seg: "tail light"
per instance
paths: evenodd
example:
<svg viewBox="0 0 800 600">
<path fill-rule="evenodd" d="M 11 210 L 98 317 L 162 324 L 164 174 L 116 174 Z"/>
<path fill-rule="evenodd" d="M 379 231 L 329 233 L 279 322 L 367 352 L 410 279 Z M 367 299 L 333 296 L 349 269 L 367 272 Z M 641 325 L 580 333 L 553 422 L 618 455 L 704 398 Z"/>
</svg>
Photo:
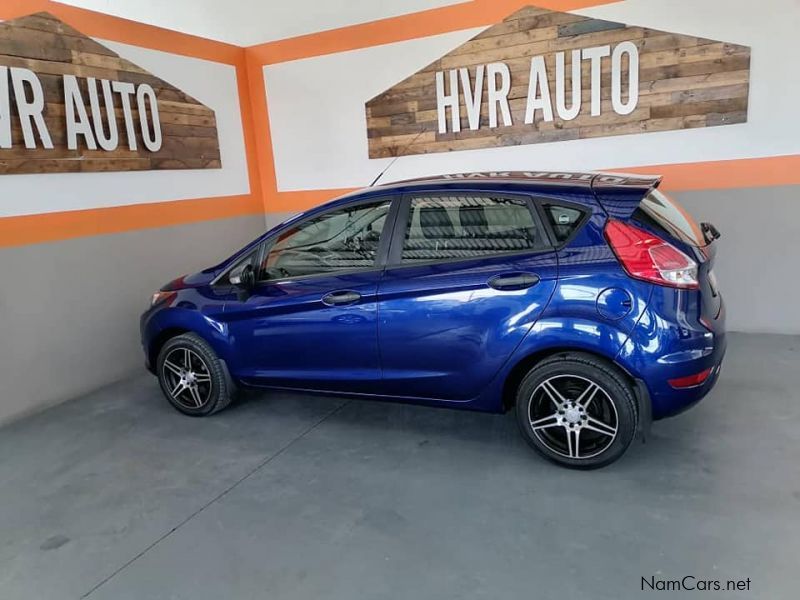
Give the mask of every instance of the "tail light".
<svg viewBox="0 0 800 600">
<path fill-rule="evenodd" d="M 631 277 L 665 286 L 686 289 L 698 289 L 698 265 L 694 260 L 664 240 L 638 227 L 616 220 L 609 220 L 605 228 L 605 236 L 610 246 L 625 270 Z"/>
</svg>

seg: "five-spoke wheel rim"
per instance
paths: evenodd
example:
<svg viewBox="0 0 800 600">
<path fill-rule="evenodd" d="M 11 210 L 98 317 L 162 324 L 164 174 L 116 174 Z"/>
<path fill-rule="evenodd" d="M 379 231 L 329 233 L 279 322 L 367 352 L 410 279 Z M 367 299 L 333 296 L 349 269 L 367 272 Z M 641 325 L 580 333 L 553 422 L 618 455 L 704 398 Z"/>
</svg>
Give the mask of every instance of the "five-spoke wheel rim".
<svg viewBox="0 0 800 600">
<path fill-rule="evenodd" d="M 166 356 L 162 366 L 162 376 L 169 394 L 173 400 L 188 409 L 195 410 L 203 408 L 210 399 L 212 391 L 211 376 L 208 367 L 202 357 L 197 353 L 185 347 L 173 348 Z"/>
<path fill-rule="evenodd" d="M 587 459 L 597 456 L 609 448 L 616 438 L 619 425 L 617 410 L 608 392 L 597 383 L 587 378 L 575 375 L 556 375 L 545 380 L 538 385 L 530 397 L 528 414 L 532 431 L 538 440 L 552 452 L 571 459 Z"/>
</svg>

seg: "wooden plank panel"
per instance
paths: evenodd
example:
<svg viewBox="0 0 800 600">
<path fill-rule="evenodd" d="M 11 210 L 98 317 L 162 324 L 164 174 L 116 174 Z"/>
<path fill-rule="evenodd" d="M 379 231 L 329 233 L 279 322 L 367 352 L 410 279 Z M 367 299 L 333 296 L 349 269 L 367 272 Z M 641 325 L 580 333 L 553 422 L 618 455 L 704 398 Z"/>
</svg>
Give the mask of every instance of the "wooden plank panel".
<svg viewBox="0 0 800 600">
<path fill-rule="evenodd" d="M 0 65 L 11 67 L 19 67 L 29 69 L 40 75 L 54 75 L 59 76 L 54 81 L 53 94 L 56 90 L 56 86 L 61 84 L 63 74 L 70 74 L 82 77 L 94 77 L 100 79 L 107 79 L 114 80 L 119 77 L 119 72 L 103 68 L 95 68 L 88 66 L 84 67 L 80 65 L 76 66 L 69 62 L 61 62 L 6 55 L 0 55 Z"/>
<path fill-rule="evenodd" d="M 480 52 L 488 51 L 500 48 L 504 48 L 524 45 L 547 40 L 555 40 L 558 36 L 559 30 L 557 26 L 553 26 L 539 29 L 534 29 L 486 38 L 477 37 L 463 44 L 451 52 L 448 56 L 455 56 Z"/>
<path fill-rule="evenodd" d="M 96 67 L 113 71 L 119 71 L 129 73 L 147 74 L 147 71 L 120 57 L 76 51 L 72 50 L 72 65 L 83 65 L 89 67 Z"/>
<path fill-rule="evenodd" d="M 563 37 L 574 36 L 596 32 L 617 29 L 623 29 L 626 27 L 624 24 L 610 21 L 605 21 L 597 19 L 590 19 L 574 23 L 559 26 L 558 33 L 559 37 Z"/>
<path fill-rule="evenodd" d="M 155 169 L 200 169 L 221 167 L 215 112 L 178 89 L 99 44 L 49 14 L 40 13 L 0 24 L 0 65 L 29 69 L 36 74 L 45 98 L 43 119 L 54 148 L 44 149 L 38 130 L 34 128 L 36 148 L 26 148 L 13 91 L 11 87 L 11 147 L 0 149 L 0 174 L 25 173 L 120 171 L 137 171 Z M 84 135 L 77 135 L 77 149 L 68 149 L 67 143 L 64 75 L 76 76 L 90 124 L 96 136 L 109 132 L 104 96 L 98 83 L 101 119 L 95 123 L 89 102 L 88 77 L 131 83 L 135 86 L 146 83 L 155 91 L 161 126 L 162 146 L 156 151 L 150 151 L 144 144 L 136 98 L 132 96 L 129 117 L 134 127 L 136 150 L 130 150 L 125 118 L 119 94 L 113 93 L 113 122 L 117 128 L 118 144 L 114 150 L 90 149 Z M 147 107 L 148 119 L 152 119 L 152 109 Z"/>
<path fill-rule="evenodd" d="M 398 152 L 421 153 L 556 141 L 723 125 L 746 121 L 749 86 L 750 48 L 737 44 L 606 21 L 533 7 L 525 7 L 368 101 L 365 106 L 369 157 L 395 156 Z M 557 52 L 566 53 L 567 104 L 571 106 L 571 51 L 601 46 L 613 47 L 622 42 L 632 42 L 638 51 L 639 101 L 631 114 L 617 115 L 611 102 L 611 58 L 602 58 L 599 93 L 601 104 L 600 115 L 591 115 L 591 61 L 581 60 L 581 110 L 577 118 L 567 121 L 558 118 L 555 103 Z M 470 84 L 475 86 L 475 68 L 495 62 L 506 64 L 511 75 L 510 88 L 506 96 L 513 124 L 488 128 L 488 101 L 485 81 L 482 91 L 478 130 L 470 130 L 460 74 L 458 100 L 461 132 L 451 131 L 451 108 L 446 109 L 447 132 L 439 133 L 435 72 L 444 71 L 445 89 L 450 91 L 450 69 L 469 68 Z M 532 124 L 524 124 L 529 88 L 531 60 L 535 55 L 544 57 L 555 120 L 547 122 L 539 109 Z M 628 61 L 625 57 L 620 80 L 625 89 L 629 83 Z M 406 147 L 421 132 L 420 138 Z"/>
<path fill-rule="evenodd" d="M 0 174 L 33 173 L 33 174 L 50 173 L 80 172 L 80 160 L 34 159 L 30 158 L 18 159 L 10 159 L 0 158 Z"/>
</svg>

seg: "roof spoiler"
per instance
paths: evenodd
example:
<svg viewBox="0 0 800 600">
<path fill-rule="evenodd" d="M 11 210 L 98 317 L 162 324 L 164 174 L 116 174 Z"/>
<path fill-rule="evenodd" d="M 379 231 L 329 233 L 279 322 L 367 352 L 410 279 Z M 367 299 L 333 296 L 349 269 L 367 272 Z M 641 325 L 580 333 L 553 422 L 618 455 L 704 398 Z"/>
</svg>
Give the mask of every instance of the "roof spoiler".
<svg viewBox="0 0 800 600">
<path fill-rule="evenodd" d="M 631 217 L 645 195 L 659 186 L 662 180 L 661 176 L 636 175 L 613 173 L 599 173 L 591 179 L 591 189 L 597 201 L 610 218 L 625 220 Z"/>
</svg>

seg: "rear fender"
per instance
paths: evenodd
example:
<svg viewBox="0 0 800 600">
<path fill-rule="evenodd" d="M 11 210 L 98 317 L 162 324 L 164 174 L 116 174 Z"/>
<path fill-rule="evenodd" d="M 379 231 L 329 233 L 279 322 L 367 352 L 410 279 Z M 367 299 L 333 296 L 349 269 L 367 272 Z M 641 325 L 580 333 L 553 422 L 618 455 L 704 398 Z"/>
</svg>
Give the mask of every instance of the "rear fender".
<svg viewBox="0 0 800 600">
<path fill-rule="evenodd" d="M 502 369 L 480 396 L 473 401 L 474 409 L 492 412 L 501 412 L 505 410 L 504 397 L 506 383 L 518 367 L 533 357 L 545 357 L 561 352 L 585 352 L 602 357 L 615 364 L 615 356 L 628 338 L 629 333 L 615 324 L 600 324 L 596 321 L 585 319 L 563 319 L 554 317 L 539 319 Z"/>
<path fill-rule="evenodd" d="M 620 269 L 596 273 L 591 279 L 581 275 L 567 276 L 560 280 L 553 297 L 545 311 L 510 357 L 498 375 L 476 402 L 485 411 L 502 411 L 505 383 L 517 366 L 534 356 L 545 356 L 561 351 L 582 351 L 605 358 L 635 378 L 635 373 L 630 370 L 631 365 L 619 360 L 618 356 L 648 307 L 654 287 L 650 284 L 630 279 Z M 598 299 L 604 297 L 606 290 L 623 289 L 629 293 L 631 300 L 631 312 L 620 318 L 607 318 L 600 314 Z"/>
</svg>

